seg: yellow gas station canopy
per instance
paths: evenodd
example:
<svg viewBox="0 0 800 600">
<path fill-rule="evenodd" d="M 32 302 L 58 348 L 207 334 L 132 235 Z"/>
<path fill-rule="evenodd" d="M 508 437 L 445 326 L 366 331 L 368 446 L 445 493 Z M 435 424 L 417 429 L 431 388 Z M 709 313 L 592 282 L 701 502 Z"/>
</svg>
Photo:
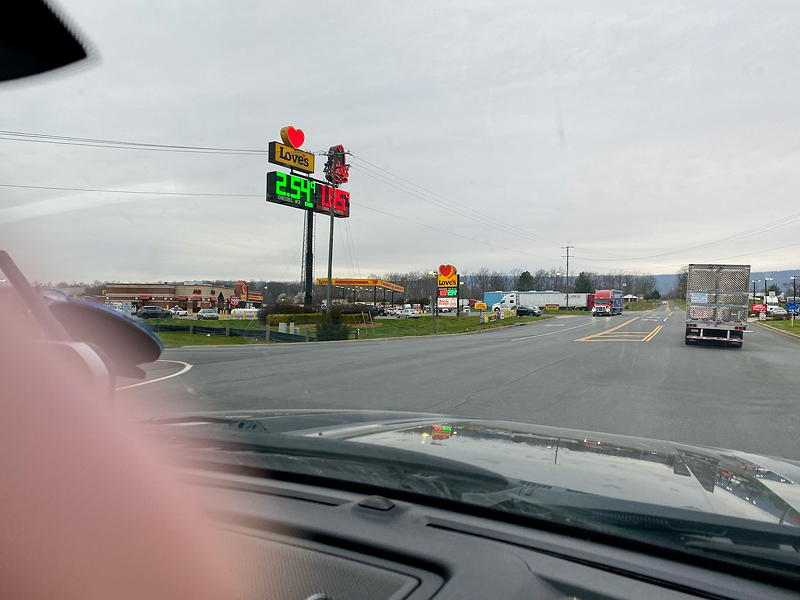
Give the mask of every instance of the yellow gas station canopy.
<svg viewBox="0 0 800 600">
<path fill-rule="evenodd" d="M 385 289 L 396 292 L 402 293 L 406 290 L 403 286 L 378 279 L 364 279 L 342 278 L 332 278 L 332 285 L 336 286 L 369 287 L 375 287 Z M 316 278 L 316 285 L 328 285 L 328 278 Z"/>
</svg>

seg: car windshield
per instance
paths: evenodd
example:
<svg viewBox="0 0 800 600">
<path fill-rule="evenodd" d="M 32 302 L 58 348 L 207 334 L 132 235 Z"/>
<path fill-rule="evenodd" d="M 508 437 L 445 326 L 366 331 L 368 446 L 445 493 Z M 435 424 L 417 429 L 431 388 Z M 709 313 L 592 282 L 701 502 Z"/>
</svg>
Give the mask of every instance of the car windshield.
<svg viewBox="0 0 800 600">
<path fill-rule="evenodd" d="M 114 310 L 114 317 L 154 335 L 164 347 L 160 358 L 119 375 L 113 407 L 135 421 L 180 414 L 238 416 L 247 427 L 268 429 L 266 410 L 297 438 L 335 438 L 351 452 L 376 453 L 371 468 L 387 490 L 410 489 L 423 478 L 425 495 L 437 495 L 427 460 L 445 459 L 493 474 L 480 490 L 443 480 L 440 491 L 458 503 L 538 519 L 572 519 L 570 523 L 642 536 L 643 528 L 611 512 L 666 513 L 682 520 L 736 519 L 739 542 L 749 540 L 746 528 L 799 531 L 800 391 L 798 297 L 800 213 L 793 209 L 798 179 L 800 4 L 787 2 L 770 11 L 758 3 L 527 2 L 417 2 L 191 3 L 78 0 L 63 5 L 64 17 L 91 55 L 71 67 L 0 84 L 2 166 L 0 210 L 0 243 L 38 289 Z M 412 452 L 421 460 L 417 480 L 409 467 L 393 479 L 383 470 L 394 458 L 388 449 Z M 329 456 L 313 466 L 343 487 L 355 477 Z M 262 460 L 279 460 L 271 447 L 252 452 Z M 0 273 L 0 289 L 10 293 L 12 275 Z M 652 543 L 678 544 L 662 530 Z M 196 435 L 218 435 L 211 425 Z"/>
</svg>

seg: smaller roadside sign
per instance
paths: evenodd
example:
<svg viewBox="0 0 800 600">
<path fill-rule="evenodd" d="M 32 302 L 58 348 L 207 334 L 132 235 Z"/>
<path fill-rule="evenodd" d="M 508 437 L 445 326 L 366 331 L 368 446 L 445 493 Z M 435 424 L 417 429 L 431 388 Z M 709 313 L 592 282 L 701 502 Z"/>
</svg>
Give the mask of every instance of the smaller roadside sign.
<svg viewBox="0 0 800 600">
<path fill-rule="evenodd" d="M 229 298 L 230 305 L 236 307 L 234 306 L 238 306 L 240 301 L 239 297 L 237 297 L 233 296 Z"/>
<path fill-rule="evenodd" d="M 759 312 L 759 314 L 758 319 L 761 321 L 765 321 L 766 319 L 766 312 Z"/>
<path fill-rule="evenodd" d="M 474 307 L 475 309 L 480 310 L 487 310 L 487 304 L 484 302 L 475 302 Z"/>
<path fill-rule="evenodd" d="M 786 306 L 787 311 L 796 313 L 800 307 L 800 304 L 796 303 L 788 303 Z"/>
<path fill-rule="evenodd" d="M 761 303 L 763 304 L 754 303 L 752 306 L 752 311 L 755 312 L 766 312 L 767 308 L 766 304 Z"/>
</svg>

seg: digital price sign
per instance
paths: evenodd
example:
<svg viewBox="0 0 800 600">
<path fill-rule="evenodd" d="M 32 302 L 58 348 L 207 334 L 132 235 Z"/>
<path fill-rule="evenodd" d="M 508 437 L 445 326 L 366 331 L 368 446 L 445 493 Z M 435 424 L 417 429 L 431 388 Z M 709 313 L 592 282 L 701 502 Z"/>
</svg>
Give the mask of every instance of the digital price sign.
<svg viewBox="0 0 800 600">
<path fill-rule="evenodd" d="M 457 297 L 458 293 L 458 288 L 438 288 L 438 297 Z"/>
<path fill-rule="evenodd" d="M 329 214 L 332 204 L 334 217 L 344 218 L 349 217 L 350 197 L 348 192 L 327 185 L 301 176 L 275 171 L 267 173 L 267 201 L 303 209 L 311 209 L 318 213 Z"/>
</svg>

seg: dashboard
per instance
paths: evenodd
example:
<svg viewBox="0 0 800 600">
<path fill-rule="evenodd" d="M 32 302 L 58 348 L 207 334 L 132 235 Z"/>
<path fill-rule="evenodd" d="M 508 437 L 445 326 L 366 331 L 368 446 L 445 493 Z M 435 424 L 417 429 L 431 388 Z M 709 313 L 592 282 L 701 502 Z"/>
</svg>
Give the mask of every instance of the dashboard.
<svg viewBox="0 0 800 600">
<path fill-rule="evenodd" d="M 682 563 L 518 525 L 381 496 L 371 496 L 299 482 L 189 469 L 180 471 L 187 483 L 203 488 L 202 498 L 209 515 L 234 541 L 245 557 L 235 580 L 241 585 L 235 597 L 244 599 L 319 600 L 456 600 L 473 599 L 554 600 L 734 598 L 796 598 L 790 590 Z"/>
</svg>

